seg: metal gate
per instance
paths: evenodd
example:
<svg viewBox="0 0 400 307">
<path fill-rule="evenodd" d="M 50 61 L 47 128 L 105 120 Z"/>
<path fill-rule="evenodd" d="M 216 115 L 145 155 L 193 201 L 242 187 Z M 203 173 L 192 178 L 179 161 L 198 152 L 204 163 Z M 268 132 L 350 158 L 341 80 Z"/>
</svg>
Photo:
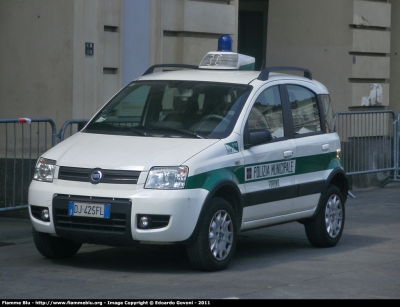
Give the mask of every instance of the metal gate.
<svg viewBox="0 0 400 307">
<path fill-rule="evenodd" d="M 27 208 L 28 199 L 28 189 L 33 175 L 35 164 L 40 155 L 66 138 L 80 130 L 89 120 L 70 120 L 64 123 L 58 134 L 55 123 L 50 118 L 20 118 L 18 119 L 0 119 L 0 141 L 2 145 L 0 149 L 0 212 L 3 211 Z M 399 160 L 399 139 L 398 123 L 400 114 L 396 117 L 393 111 L 361 111 L 359 112 L 339 112 L 334 115 L 335 130 L 341 138 L 342 158 L 343 167 L 348 175 L 356 175 L 381 172 L 386 172 L 390 175 L 380 184 L 383 186 L 391 181 L 399 182 L 398 178 Z"/>
<path fill-rule="evenodd" d="M 382 176 L 378 185 L 382 187 L 391 182 L 399 182 L 398 178 L 399 162 L 399 138 L 398 123 L 400 114 L 396 117 L 393 111 L 370 111 L 348 112 L 342 112 L 335 114 L 334 118 L 335 126 L 335 131 L 339 134 L 341 141 L 343 167 L 348 175 L 354 175 L 378 173 Z"/>
<path fill-rule="evenodd" d="M 27 208 L 28 189 L 30 184 L 36 162 L 40 155 L 55 145 L 57 136 L 55 123 L 50 118 L 37 118 L 33 119 L 25 118 L 19 118 L 17 119 L 0 119 L 0 141 L 2 145 L 0 149 L 0 211 L 3 211 Z"/>
<path fill-rule="evenodd" d="M 342 112 L 335 114 L 334 120 L 335 122 L 335 131 L 340 135 L 343 162 L 343 166 L 348 175 L 387 171 L 394 171 L 395 167 L 397 149 L 395 145 L 397 132 L 395 128 L 395 114 L 391 111 L 361 111 L 359 112 Z"/>
<path fill-rule="evenodd" d="M 59 135 L 58 133 L 58 138 L 60 142 L 64 140 L 65 138 L 70 136 L 81 130 L 87 123 L 89 121 L 86 119 L 82 119 L 80 120 L 69 120 L 65 122 L 60 130 Z"/>
</svg>

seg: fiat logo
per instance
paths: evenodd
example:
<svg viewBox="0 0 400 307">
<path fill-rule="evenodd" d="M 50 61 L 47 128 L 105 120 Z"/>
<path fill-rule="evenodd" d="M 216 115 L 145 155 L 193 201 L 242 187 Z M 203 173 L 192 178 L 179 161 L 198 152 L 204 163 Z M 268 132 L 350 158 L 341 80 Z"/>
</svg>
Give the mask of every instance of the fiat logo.
<svg viewBox="0 0 400 307">
<path fill-rule="evenodd" d="M 95 184 L 98 183 L 99 183 L 103 176 L 103 173 L 99 170 L 97 169 L 93 171 L 92 172 L 90 176 L 91 182 Z"/>
</svg>

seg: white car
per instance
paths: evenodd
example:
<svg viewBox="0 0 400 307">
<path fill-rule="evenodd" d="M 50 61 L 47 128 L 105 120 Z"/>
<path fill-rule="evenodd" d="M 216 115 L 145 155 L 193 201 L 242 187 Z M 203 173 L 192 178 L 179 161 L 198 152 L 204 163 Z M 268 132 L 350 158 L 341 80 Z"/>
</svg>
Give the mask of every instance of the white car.
<svg viewBox="0 0 400 307">
<path fill-rule="evenodd" d="M 43 154 L 38 161 L 29 190 L 29 208 L 36 248 L 44 257 L 55 258 L 73 257 L 84 243 L 101 244 L 113 246 L 131 246 L 136 243 L 157 244 L 185 244 L 190 261 L 196 269 L 209 271 L 224 270 L 231 261 L 235 251 L 238 234 L 245 231 L 290 222 L 300 222 L 304 225 L 307 237 L 312 245 L 319 247 L 331 247 L 337 244 L 342 234 L 345 218 L 345 203 L 348 192 L 348 181 L 340 160 L 340 139 L 333 129 L 333 113 L 327 88 L 313 79 L 310 70 L 293 67 L 273 67 L 254 72 L 254 58 L 241 55 L 220 47 L 218 51 L 207 54 L 198 67 L 187 65 L 155 65 L 116 94 L 88 123 L 83 129 Z M 154 72 L 155 68 L 176 66 L 184 69 Z M 299 71 L 302 76 L 282 74 L 282 71 Z"/>
</svg>

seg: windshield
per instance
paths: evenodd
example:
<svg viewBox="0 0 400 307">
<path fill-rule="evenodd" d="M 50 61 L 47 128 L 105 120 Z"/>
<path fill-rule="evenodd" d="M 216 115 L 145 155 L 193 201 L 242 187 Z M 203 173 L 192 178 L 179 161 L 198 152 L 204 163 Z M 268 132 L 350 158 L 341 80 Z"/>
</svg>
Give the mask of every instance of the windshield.
<svg viewBox="0 0 400 307">
<path fill-rule="evenodd" d="M 180 81 L 137 81 L 129 84 L 116 95 L 90 122 L 83 132 L 96 133 L 133 135 L 147 137 L 180 137 L 203 138 L 225 138 L 230 134 L 234 126 L 251 89 L 251 86 L 234 84 L 206 82 Z"/>
</svg>

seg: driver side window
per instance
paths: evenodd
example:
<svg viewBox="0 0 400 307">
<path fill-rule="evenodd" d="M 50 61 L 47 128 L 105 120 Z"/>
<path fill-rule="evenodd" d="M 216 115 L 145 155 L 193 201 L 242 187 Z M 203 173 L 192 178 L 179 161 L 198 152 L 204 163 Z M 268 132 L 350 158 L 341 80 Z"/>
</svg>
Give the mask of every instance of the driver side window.
<svg viewBox="0 0 400 307">
<path fill-rule="evenodd" d="M 282 105 L 278 86 L 273 86 L 263 91 L 257 98 L 250 112 L 247 122 L 249 130 L 257 130 L 261 129 L 270 130 L 272 137 L 277 138 L 284 136 L 284 130 L 282 109 Z"/>
</svg>

